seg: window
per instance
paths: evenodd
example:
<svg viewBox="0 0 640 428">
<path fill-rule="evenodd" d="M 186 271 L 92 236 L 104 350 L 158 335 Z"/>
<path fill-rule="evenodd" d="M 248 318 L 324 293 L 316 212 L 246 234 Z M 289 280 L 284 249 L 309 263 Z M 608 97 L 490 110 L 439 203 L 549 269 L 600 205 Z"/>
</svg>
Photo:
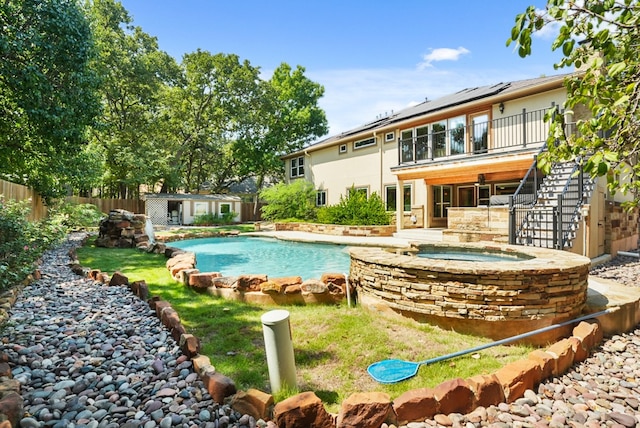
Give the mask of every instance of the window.
<svg viewBox="0 0 640 428">
<path fill-rule="evenodd" d="M 375 139 L 376 138 L 372 137 L 367 139 L 354 142 L 353 145 L 354 149 L 358 149 L 374 145 L 376 144 Z"/>
<path fill-rule="evenodd" d="M 487 185 L 480 185 L 478 188 L 478 206 L 488 206 L 490 202 L 491 190 L 491 186 Z"/>
<path fill-rule="evenodd" d="M 299 156 L 301 157 L 293 158 L 291 160 L 291 168 L 290 175 L 292 178 L 297 177 L 303 177 L 304 175 L 304 156 Z"/>
<path fill-rule="evenodd" d="M 456 155 L 465 153 L 465 116 L 459 116 L 461 117 L 452 118 L 448 120 L 449 127 L 450 131 L 450 139 L 449 143 L 450 151 L 449 155 Z"/>
<path fill-rule="evenodd" d="M 488 136 L 489 122 L 487 114 L 483 114 L 475 116 L 471 119 L 472 123 L 471 134 L 472 147 L 473 153 L 486 153 L 488 149 Z"/>
<path fill-rule="evenodd" d="M 446 134 L 446 120 L 441 122 L 435 123 L 432 126 L 432 140 L 434 155 L 433 153 L 434 158 L 443 157 L 447 155 Z"/>
<path fill-rule="evenodd" d="M 316 194 L 316 206 L 326 206 L 326 190 L 318 190 Z"/>
<path fill-rule="evenodd" d="M 208 203 L 206 202 L 194 202 L 194 216 L 200 216 L 208 213 Z"/>
<path fill-rule="evenodd" d="M 387 211 L 396 211 L 396 201 L 397 203 L 396 193 L 397 185 L 389 185 L 385 186 L 386 206 Z M 411 211 L 412 201 L 412 187 L 409 183 L 403 186 L 403 210 L 406 212 Z"/>
<path fill-rule="evenodd" d="M 403 130 L 401 133 L 401 162 L 410 162 L 414 160 L 413 149 L 414 145 L 413 138 L 413 130 Z"/>
<path fill-rule="evenodd" d="M 394 141 L 395 137 L 395 132 L 389 132 L 385 134 L 385 142 L 390 142 Z"/>
<path fill-rule="evenodd" d="M 475 186 L 467 186 L 463 187 L 458 187 L 458 206 L 463 207 L 472 207 L 476 206 L 475 197 L 476 197 L 475 192 Z"/>
<path fill-rule="evenodd" d="M 219 207 L 220 213 L 221 214 L 227 214 L 231 212 L 231 204 L 227 203 L 221 203 Z"/>
<path fill-rule="evenodd" d="M 495 187 L 495 194 L 498 195 L 509 195 L 514 194 L 517 189 L 518 188 L 520 183 L 516 182 L 514 183 L 506 183 L 496 184 Z"/>
<path fill-rule="evenodd" d="M 433 218 L 447 218 L 447 208 L 451 206 L 451 186 L 433 186 Z"/>
<path fill-rule="evenodd" d="M 353 191 L 354 192 L 365 194 L 363 195 L 368 198 L 368 190 L 369 192 L 368 186 L 366 187 L 354 187 L 347 189 L 347 193 L 349 194 Z"/>
<path fill-rule="evenodd" d="M 339 152 L 340 154 L 348 152 L 347 151 L 347 145 L 345 144 L 341 144 L 339 147 Z"/>
<path fill-rule="evenodd" d="M 416 146 L 415 150 L 416 154 L 416 160 L 424 160 L 428 159 L 429 154 L 428 141 L 428 137 L 429 129 L 427 125 L 422 127 L 416 128 Z"/>
</svg>

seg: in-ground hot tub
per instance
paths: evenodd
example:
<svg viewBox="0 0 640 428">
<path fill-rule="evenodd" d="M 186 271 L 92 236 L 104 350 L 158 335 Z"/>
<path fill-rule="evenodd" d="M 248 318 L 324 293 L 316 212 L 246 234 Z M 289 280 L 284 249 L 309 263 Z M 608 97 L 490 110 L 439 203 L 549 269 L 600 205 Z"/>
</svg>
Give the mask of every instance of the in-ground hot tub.
<svg viewBox="0 0 640 428">
<path fill-rule="evenodd" d="M 586 303 L 590 259 L 565 251 L 490 243 L 465 243 L 461 244 L 426 244 L 408 248 L 392 249 L 365 247 L 350 247 L 351 265 L 349 283 L 357 289 L 359 303 L 372 310 L 398 314 L 458 331 L 499 339 L 523 333 L 573 318 L 580 315 Z M 527 341 L 534 343 L 543 343 L 566 334 L 566 327 L 536 336 Z"/>
</svg>

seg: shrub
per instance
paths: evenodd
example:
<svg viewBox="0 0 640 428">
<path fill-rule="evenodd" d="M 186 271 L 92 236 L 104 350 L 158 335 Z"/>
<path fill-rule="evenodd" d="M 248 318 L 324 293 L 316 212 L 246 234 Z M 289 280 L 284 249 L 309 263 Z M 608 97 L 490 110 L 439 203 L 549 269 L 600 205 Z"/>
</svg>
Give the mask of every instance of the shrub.
<svg viewBox="0 0 640 428">
<path fill-rule="evenodd" d="M 29 203 L 25 201 L 18 202 L 10 200 L 6 201 L 0 197 L 0 289 L 6 289 L 20 282 L 35 269 L 35 263 L 47 249 L 61 241 L 65 234 L 65 228 L 51 218 L 38 222 L 28 222 L 28 217 L 30 210 Z"/>
<path fill-rule="evenodd" d="M 80 204 L 63 201 L 49 209 L 49 216 L 53 222 L 56 222 L 67 228 L 68 230 L 85 228 L 98 228 L 101 219 L 106 216 L 93 204 Z"/>
<path fill-rule="evenodd" d="M 209 213 L 197 216 L 194 219 L 194 225 L 202 226 L 211 225 L 227 225 L 233 223 L 237 213 L 233 212 L 227 212 L 219 216 L 213 213 Z"/>
<path fill-rule="evenodd" d="M 268 204 L 261 208 L 262 216 L 265 220 L 282 220 L 287 219 L 314 220 L 316 211 L 315 202 L 315 196 L 316 192 L 312 183 L 306 180 L 299 179 L 292 182 L 290 184 L 280 183 L 268 188 L 261 190 L 260 197 Z"/>
<path fill-rule="evenodd" d="M 388 225 L 390 222 L 390 216 L 386 209 L 385 205 L 379 195 L 375 192 L 368 198 L 364 193 L 356 191 L 352 187 L 346 197 L 341 196 L 337 205 L 323 207 L 317 211 L 317 222 L 327 224 L 352 225 Z"/>
</svg>

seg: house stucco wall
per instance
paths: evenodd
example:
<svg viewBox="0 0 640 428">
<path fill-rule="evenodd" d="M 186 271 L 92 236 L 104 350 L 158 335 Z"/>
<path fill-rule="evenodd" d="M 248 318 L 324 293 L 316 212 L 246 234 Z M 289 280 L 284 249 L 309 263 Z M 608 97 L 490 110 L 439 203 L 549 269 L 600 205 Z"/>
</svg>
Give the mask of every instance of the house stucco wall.
<svg viewBox="0 0 640 428">
<path fill-rule="evenodd" d="M 377 136 L 375 145 L 354 150 L 353 142 L 358 140 L 347 141 L 343 143 L 347 148 L 345 153 L 339 153 L 340 144 L 311 152 L 305 156 L 305 178 L 313 183 L 317 190 L 327 190 L 327 204 L 332 205 L 337 204 L 342 196 L 353 186 L 358 187 L 366 187 L 370 196 L 374 191 L 384 198 L 385 185 L 395 185 L 396 181 L 390 171 L 390 167 L 397 165 L 397 141 L 383 142 L 383 136 Z"/>
</svg>

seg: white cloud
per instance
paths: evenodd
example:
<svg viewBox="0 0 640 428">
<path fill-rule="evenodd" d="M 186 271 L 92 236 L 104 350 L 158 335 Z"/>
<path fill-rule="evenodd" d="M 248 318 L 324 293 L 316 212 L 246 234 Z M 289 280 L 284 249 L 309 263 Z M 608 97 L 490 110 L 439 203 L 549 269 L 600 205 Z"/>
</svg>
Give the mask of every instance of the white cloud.
<svg viewBox="0 0 640 428">
<path fill-rule="evenodd" d="M 423 56 L 423 61 L 418 66 L 419 70 L 420 69 L 431 67 L 433 62 L 444 61 L 457 61 L 460 56 L 470 53 L 470 51 L 464 47 L 460 47 L 456 49 L 448 48 L 440 48 L 432 49 L 430 53 Z"/>
</svg>

